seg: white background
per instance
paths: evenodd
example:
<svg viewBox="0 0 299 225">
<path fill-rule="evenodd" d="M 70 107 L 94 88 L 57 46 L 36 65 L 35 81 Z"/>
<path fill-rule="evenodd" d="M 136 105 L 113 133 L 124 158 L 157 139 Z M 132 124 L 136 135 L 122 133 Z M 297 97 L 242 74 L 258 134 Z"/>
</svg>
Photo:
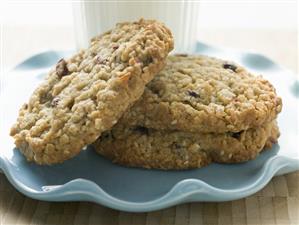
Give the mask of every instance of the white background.
<svg viewBox="0 0 299 225">
<path fill-rule="evenodd" d="M 212 45 L 241 49 L 241 50 L 258 52 L 267 56 L 297 73 L 298 69 L 298 0 L 259 0 L 225 0 L 221 1 L 209 0 L 199 2 L 199 15 L 197 23 L 199 28 L 198 40 L 205 42 Z M 45 0 L 33 1 L 24 0 L 22 1 L 6 1 L 0 0 L 1 42 L 1 65 L 8 69 L 30 56 L 41 51 L 48 50 L 74 49 L 76 35 L 73 28 L 72 1 Z"/>
<path fill-rule="evenodd" d="M 298 4 L 297 0 L 264 1 L 253 0 L 249 1 L 247 0 L 221 1 L 207 0 L 205 1 L 200 1 L 200 12 L 198 20 L 198 25 L 201 27 L 214 28 L 253 28 L 268 28 L 279 29 L 283 28 L 288 29 L 296 29 L 298 25 L 298 20 L 297 16 Z M 39 1 L 8 1 L 4 4 L 2 15 L 4 20 L 4 24 L 15 25 L 39 25 L 72 26 L 72 21 L 73 23 L 71 1 L 49 1 L 41 0 Z"/>
</svg>

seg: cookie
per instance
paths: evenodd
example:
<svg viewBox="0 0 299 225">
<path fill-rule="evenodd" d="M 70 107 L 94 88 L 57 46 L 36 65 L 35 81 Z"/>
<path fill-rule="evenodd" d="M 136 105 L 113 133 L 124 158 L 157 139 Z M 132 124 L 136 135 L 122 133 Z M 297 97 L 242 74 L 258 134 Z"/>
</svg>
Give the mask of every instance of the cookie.
<svg viewBox="0 0 299 225">
<path fill-rule="evenodd" d="M 111 131 L 105 132 L 93 145 L 96 151 L 100 154 L 110 159 L 114 162 L 125 166 L 164 169 L 182 169 L 199 168 L 207 165 L 212 162 L 229 163 L 238 163 L 253 159 L 265 148 L 271 148 L 272 144 L 276 142 L 279 135 L 279 131 L 275 120 L 257 128 L 253 128 L 236 133 L 229 132 L 221 134 L 219 133 L 197 133 L 149 129 L 144 127 L 125 127 L 117 124 Z"/>
<path fill-rule="evenodd" d="M 137 22 L 117 24 L 115 28 L 103 34 L 92 39 L 89 47 L 66 60 L 62 58 L 49 73 L 45 81 L 34 91 L 29 100 L 20 110 L 17 122 L 11 129 L 10 133 L 15 140 L 16 145 L 29 161 L 34 161 L 39 164 L 49 164 L 62 162 L 78 154 L 83 147 L 95 141 L 103 131 L 109 130 L 129 107 L 142 95 L 145 86 L 164 66 L 166 57 L 173 47 L 173 39 L 170 31 L 163 24 L 153 20 L 141 20 Z"/>
<path fill-rule="evenodd" d="M 260 76 L 256 76 L 250 73 L 235 63 L 222 60 L 206 56 L 175 55 L 168 57 L 166 67 L 148 84 L 142 97 L 137 102 L 123 117 L 120 123 L 130 126 L 141 126 L 149 128 L 171 130 L 176 130 L 192 132 L 215 132 L 219 133 L 230 132 L 237 132 L 251 128 L 258 127 L 275 119 L 277 115 L 281 110 L 282 104 L 281 98 L 277 96 L 275 89 L 269 82 Z"/>
</svg>

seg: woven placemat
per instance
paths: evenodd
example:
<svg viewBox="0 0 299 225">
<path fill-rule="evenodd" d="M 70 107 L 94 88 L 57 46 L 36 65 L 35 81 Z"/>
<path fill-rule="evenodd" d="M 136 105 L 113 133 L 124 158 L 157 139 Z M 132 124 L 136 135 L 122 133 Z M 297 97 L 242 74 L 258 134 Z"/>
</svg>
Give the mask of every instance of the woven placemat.
<svg viewBox="0 0 299 225">
<path fill-rule="evenodd" d="M 157 224 L 182 225 L 188 224 L 193 225 L 205 224 L 214 225 L 227 225 L 231 224 L 242 225 L 242 224 L 263 225 L 286 224 L 299 225 L 299 171 L 282 176 L 274 177 L 270 183 L 262 190 L 254 195 L 243 199 L 229 202 L 213 203 L 193 203 L 183 204 L 163 210 L 147 213 L 128 213 L 110 209 L 93 203 L 81 202 L 62 202 L 62 203 L 38 201 L 26 197 L 14 189 L 3 174 L 0 174 L 0 224 L 6 225 L 15 224 L 77 224 L 120 225 L 124 224 L 133 225 L 159 225 Z"/>
</svg>

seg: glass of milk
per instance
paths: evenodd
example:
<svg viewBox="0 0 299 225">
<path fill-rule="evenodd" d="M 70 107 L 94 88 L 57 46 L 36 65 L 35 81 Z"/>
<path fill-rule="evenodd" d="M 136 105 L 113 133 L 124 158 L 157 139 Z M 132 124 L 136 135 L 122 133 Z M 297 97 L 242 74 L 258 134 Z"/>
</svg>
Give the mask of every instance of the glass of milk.
<svg viewBox="0 0 299 225">
<path fill-rule="evenodd" d="M 175 46 L 174 52 L 194 52 L 195 48 L 196 48 L 198 20 L 198 2 L 185 0 L 169 1 L 164 0 L 138 1 L 86 1 L 74 2 L 73 5 L 73 10 L 77 48 L 83 48 L 87 47 L 90 39 L 95 36 L 114 27 L 117 22 L 135 21 L 141 18 L 150 19 L 155 19 L 164 22 L 171 30 L 174 36 Z"/>
</svg>

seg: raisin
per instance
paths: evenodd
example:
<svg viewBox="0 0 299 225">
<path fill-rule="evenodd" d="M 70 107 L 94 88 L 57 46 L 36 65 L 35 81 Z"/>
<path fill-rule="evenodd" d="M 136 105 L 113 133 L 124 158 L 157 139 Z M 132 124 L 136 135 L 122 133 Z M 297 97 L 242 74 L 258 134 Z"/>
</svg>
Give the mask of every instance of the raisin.
<svg viewBox="0 0 299 225">
<path fill-rule="evenodd" d="M 117 50 L 119 47 L 120 46 L 116 44 L 115 43 L 112 47 L 113 50 Z"/>
<path fill-rule="evenodd" d="M 55 97 L 51 102 L 51 106 L 54 107 L 56 107 L 58 104 L 60 100 L 58 97 Z"/>
<path fill-rule="evenodd" d="M 231 136 L 236 139 L 240 139 L 240 137 L 242 133 L 242 130 L 241 132 L 231 133 Z"/>
<path fill-rule="evenodd" d="M 147 57 L 145 61 L 144 62 L 146 65 L 151 64 L 153 62 L 153 58 L 151 57 Z"/>
<path fill-rule="evenodd" d="M 175 54 L 175 56 L 184 57 L 188 57 L 188 54 Z"/>
<path fill-rule="evenodd" d="M 199 94 L 193 91 L 189 90 L 187 91 L 188 95 L 189 95 L 195 98 L 199 98 L 201 96 Z"/>
<path fill-rule="evenodd" d="M 60 59 L 62 60 L 59 60 L 56 66 L 56 73 L 60 78 L 66 75 L 68 75 L 69 71 L 68 70 L 66 61 L 64 59 Z"/>
<path fill-rule="evenodd" d="M 134 131 L 138 132 L 142 134 L 147 135 L 149 134 L 149 132 L 148 128 L 142 126 L 138 126 L 134 128 Z"/>
<path fill-rule="evenodd" d="M 176 148 L 174 149 L 178 149 L 182 148 L 182 146 L 176 142 L 175 141 L 172 145 L 172 147 Z"/>
<path fill-rule="evenodd" d="M 226 64 L 228 63 L 224 64 L 223 65 L 224 70 L 225 69 L 229 69 L 235 72 L 236 72 L 237 68 L 237 66 L 230 64 Z"/>
</svg>

